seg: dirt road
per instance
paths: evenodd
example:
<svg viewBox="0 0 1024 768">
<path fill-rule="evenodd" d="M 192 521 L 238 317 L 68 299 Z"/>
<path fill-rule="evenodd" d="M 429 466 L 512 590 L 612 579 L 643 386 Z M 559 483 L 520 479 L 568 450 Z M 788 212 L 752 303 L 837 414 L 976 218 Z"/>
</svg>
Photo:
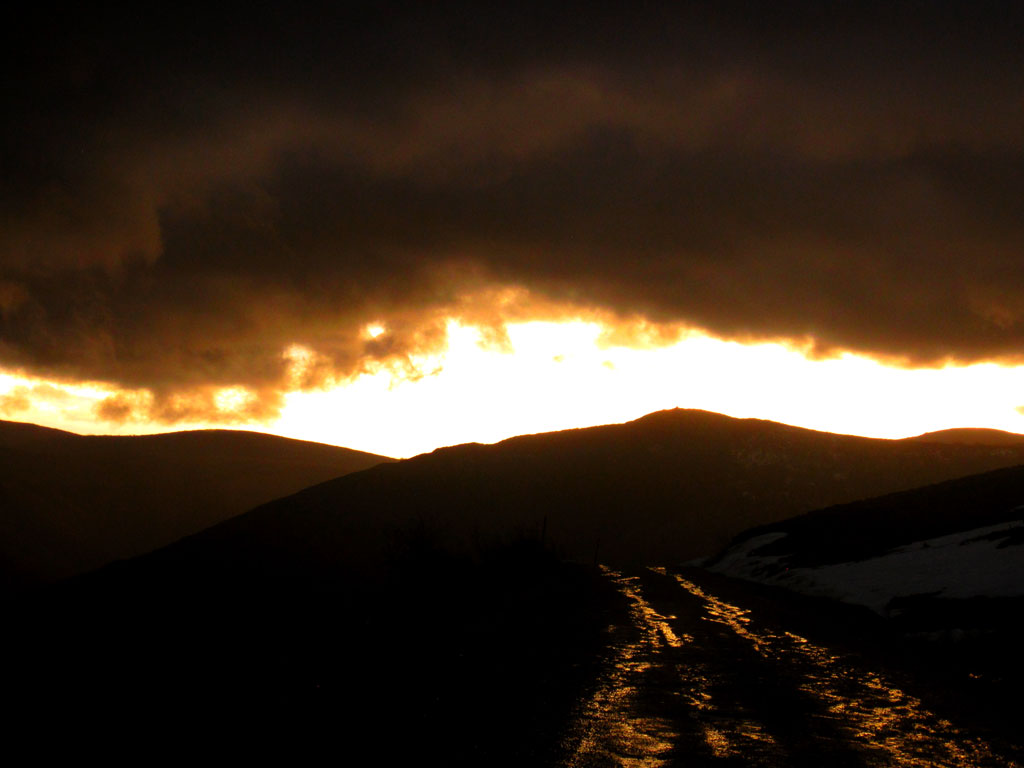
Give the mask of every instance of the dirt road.
<svg viewBox="0 0 1024 768">
<path fill-rule="evenodd" d="M 984 742 L 932 712 L 883 673 L 852 656 L 839 654 L 776 626 L 759 626 L 744 609 L 724 600 L 686 578 L 657 568 L 628 572 L 603 569 L 629 602 L 629 620 L 609 627 L 609 650 L 598 684 L 579 705 L 564 744 L 567 764 L 576 768 L 612 766 L 786 766 L 816 768 L 827 766 L 956 766 L 964 768 L 1017 765 Z"/>
</svg>

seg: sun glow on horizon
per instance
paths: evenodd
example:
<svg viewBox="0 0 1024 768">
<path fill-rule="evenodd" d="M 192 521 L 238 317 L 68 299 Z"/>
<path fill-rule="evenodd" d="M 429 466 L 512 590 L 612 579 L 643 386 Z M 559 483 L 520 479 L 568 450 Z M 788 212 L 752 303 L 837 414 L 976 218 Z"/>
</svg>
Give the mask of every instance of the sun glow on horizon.
<svg viewBox="0 0 1024 768">
<path fill-rule="evenodd" d="M 607 343 L 607 329 L 595 322 L 526 322 L 507 325 L 508 346 L 499 350 L 488 344 L 482 330 L 452 321 L 448 325 L 448 349 L 441 354 L 412 360 L 415 367 L 428 374 L 411 378 L 385 367 L 359 376 L 343 387 L 327 391 L 288 393 L 281 418 L 272 426 L 274 433 L 338 443 L 337 434 L 346 435 L 346 446 L 403 457 L 462 442 L 494 442 L 516 435 L 627 421 L 654 411 L 676 407 L 699 408 L 737 417 L 763 418 L 818 430 L 894 439 L 955 426 L 977 426 L 1024 432 L 1024 416 L 1015 409 L 1024 397 L 1024 369 L 991 364 L 927 369 L 902 369 L 849 353 L 827 360 L 809 360 L 797 347 L 778 343 L 742 344 L 691 332 L 675 344 L 643 348 Z M 366 441 L 357 445 L 347 436 L 366 435 Z"/>
<path fill-rule="evenodd" d="M 629 347 L 599 322 L 525 322 L 506 325 L 507 342 L 499 345 L 483 329 L 451 320 L 447 326 L 447 349 L 432 355 L 412 356 L 402 367 L 380 363 L 328 389 L 302 391 L 297 388 L 313 359 L 311 351 L 296 345 L 285 351 L 293 390 L 284 395 L 280 417 L 264 423 L 237 419 L 252 403 L 253 393 L 241 386 L 221 387 L 213 396 L 215 408 L 232 422 L 173 424 L 134 421 L 110 422 L 97 415 L 97 404 L 118 391 L 103 384 L 64 384 L 0 373 L 0 418 L 27 421 L 83 433 L 137 434 L 216 426 L 257 430 L 402 458 L 460 442 L 494 442 L 515 435 L 627 421 L 654 411 L 675 407 L 698 408 L 738 417 L 757 417 L 819 430 L 876 437 L 897 438 L 950 427 L 989 427 L 1024 433 L 1024 367 L 1009 367 L 991 363 L 923 369 L 897 368 L 850 352 L 825 361 L 808 359 L 797 347 L 781 343 L 742 344 L 691 331 L 672 344 Z M 365 337 L 375 339 L 388 331 L 381 322 L 365 326 Z"/>
</svg>

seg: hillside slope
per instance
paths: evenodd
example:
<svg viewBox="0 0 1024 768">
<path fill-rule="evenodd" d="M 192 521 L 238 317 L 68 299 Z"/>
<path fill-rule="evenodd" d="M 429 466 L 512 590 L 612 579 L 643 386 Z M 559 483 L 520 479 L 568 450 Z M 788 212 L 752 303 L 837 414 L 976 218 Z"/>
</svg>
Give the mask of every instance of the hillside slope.
<svg viewBox="0 0 1024 768">
<path fill-rule="evenodd" d="M 760 420 L 736 419 L 701 411 L 675 410 L 656 413 L 626 424 L 518 437 L 488 447 L 469 443 L 334 480 L 268 504 L 160 553 L 159 562 L 194 569 L 204 562 L 266 572 L 295 567 L 323 579 L 322 569 L 375 567 L 395 551 L 423 541 L 467 552 L 488 541 L 529 533 L 543 536 L 564 557 L 581 561 L 671 563 L 717 551 L 741 530 L 818 508 L 1024 462 L 1024 447 L 940 444 L 870 439 L 817 432 Z"/>
<path fill-rule="evenodd" d="M 386 461 L 384 457 L 343 448 L 249 432 L 216 430 L 133 437 L 88 437 L 28 424 L 0 422 L 0 595 L 9 594 L 27 585 L 78 574 L 118 559 L 140 555 L 215 524 L 262 503 L 319 482 Z"/>
<path fill-rule="evenodd" d="M 747 530 L 706 566 L 718 573 L 865 606 L 906 626 L 937 631 L 991 630 L 1011 616 L 1017 616 L 1024 597 L 1024 469 L 1018 466 L 994 471 L 854 503 L 827 508 L 778 523 Z"/>
</svg>

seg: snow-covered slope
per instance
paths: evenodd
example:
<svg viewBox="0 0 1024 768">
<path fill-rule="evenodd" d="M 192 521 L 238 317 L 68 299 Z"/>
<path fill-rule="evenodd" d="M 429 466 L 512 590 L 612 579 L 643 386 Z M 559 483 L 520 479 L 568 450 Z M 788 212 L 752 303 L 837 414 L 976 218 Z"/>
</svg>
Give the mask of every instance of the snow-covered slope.
<svg viewBox="0 0 1024 768">
<path fill-rule="evenodd" d="M 888 618 L 905 633 L 1004 633 L 1024 612 L 1024 466 L 1016 466 L 816 511 L 742 533 L 721 553 L 705 563 L 705 567 L 722 574 L 861 606 Z"/>
<path fill-rule="evenodd" d="M 883 615 L 899 612 L 890 605 L 895 598 L 925 596 L 943 599 L 966 599 L 978 597 L 1024 597 L 1024 520 L 1016 520 L 924 540 L 893 548 L 876 557 L 809 567 L 790 566 L 791 557 L 766 553 L 767 545 L 781 543 L 790 534 L 783 532 L 768 533 L 743 540 L 729 549 L 711 566 L 711 570 L 727 575 L 782 587 L 805 594 L 831 598 L 867 607 Z"/>
</svg>

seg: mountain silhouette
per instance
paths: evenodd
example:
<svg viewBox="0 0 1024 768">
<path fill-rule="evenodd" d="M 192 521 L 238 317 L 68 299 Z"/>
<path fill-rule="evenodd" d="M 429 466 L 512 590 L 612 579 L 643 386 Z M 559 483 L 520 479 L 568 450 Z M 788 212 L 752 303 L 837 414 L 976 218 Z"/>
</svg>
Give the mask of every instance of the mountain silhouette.
<svg viewBox="0 0 1024 768">
<path fill-rule="evenodd" d="M 995 429 L 981 428 L 955 428 L 925 433 L 908 439 L 921 442 L 957 444 L 998 445 L 1011 445 L 1015 446 L 1024 445 L 1024 435 Z"/>
<path fill-rule="evenodd" d="M 140 555 L 215 524 L 273 498 L 292 493 L 311 484 L 390 460 L 384 457 L 343 448 L 243 431 L 209 430 L 134 437 L 87 436 L 21 423 L 0 421 L 0 595 L 11 594 L 26 586 L 82 573 L 115 560 Z"/>
<path fill-rule="evenodd" d="M 266 504 L 155 554 L 144 568 L 151 571 L 213 568 L 204 578 L 278 578 L 285 572 L 318 582 L 386 568 L 389 560 L 420 545 L 468 554 L 487 544 L 535 534 L 566 560 L 615 563 L 673 563 L 716 552 L 744 529 L 789 518 L 796 514 L 1024 462 L 1024 447 L 934 443 L 916 440 L 882 440 L 818 432 L 762 420 L 733 418 L 703 411 L 678 409 L 654 413 L 630 423 L 517 437 L 492 445 L 464 444 L 341 477 Z"/>
<path fill-rule="evenodd" d="M 1024 448 L 881 440 L 844 436 L 693 410 L 662 411 L 625 424 L 518 437 L 493 445 L 461 445 L 345 475 L 276 499 L 161 549 L 52 586 L 11 605 L 11 689 L 25 733 L 61 729 L 92 739 L 112 722 L 141 743 L 197 743 L 204 722 L 235 750 L 234 733 L 245 733 L 244 747 L 260 754 L 277 738 L 291 751 L 306 745 L 335 749 L 355 742 L 380 745 L 393 764 L 409 764 L 427 754 L 444 756 L 449 765 L 564 765 L 550 755 L 580 695 L 598 674 L 608 627 L 628 610 L 597 569 L 570 563 L 674 563 L 719 549 L 740 531 L 802 512 L 1024 462 Z M 225 717 L 241 719 L 241 731 L 224 727 Z"/>
</svg>

